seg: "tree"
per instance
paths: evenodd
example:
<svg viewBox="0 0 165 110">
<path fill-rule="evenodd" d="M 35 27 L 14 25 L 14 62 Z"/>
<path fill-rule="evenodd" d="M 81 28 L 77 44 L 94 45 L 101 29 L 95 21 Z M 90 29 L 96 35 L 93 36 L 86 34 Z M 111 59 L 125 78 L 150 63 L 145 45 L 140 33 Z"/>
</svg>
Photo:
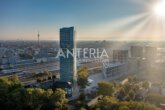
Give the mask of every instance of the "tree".
<svg viewBox="0 0 165 110">
<path fill-rule="evenodd" d="M 145 89 L 149 89 L 149 82 L 148 81 L 144 81 L 142 84 L 142 87 Z"/>
<path fill-rule="evenodd" d="M 5 101 L 6 103 L 8 99 L 7 100 L 8 94 L 8 89 L 10 85 L 10 83 L 7 78 L 0 78 L 0 107 L 5 109 L 6 105 Z"/>
<path fill-rule="evenodd" d="M 42 75 L 46 77 L 52 75 L 50 74 L 52 73 L 47 70 L 46 70 L 42 73 L 44 74 Z"/>
<path fill-rule="evenodd" d="M 86 109 L 82 107 L 78 110 L 86 110 Z"/>
<path fill-rule="evenodd" d="M 117 97 L 119 100 L 123 100 L 126 95 L 125 91 L 126 90 L 122 87 L 121 86 L 118 92 Z"/>
<path fill-rule="evenodd" d="M 77 108 L 75 109 L 81 109 L 81 107 L 85 107 L 86 103 L 85 94 L 84 93 L 80 93 L 79 97 L 74 106 Z"/>
<path fill-rule="evenodd" d="M 85 67 L 81 68 L 78 72 L 77 81 L 77 83 L 80 87 L 80 89 L 84 89 L 87 85 L 89 85 L 88 79 L 88 75 L 89 75 L 87 67 Z"/>
<path fill-rule="evenodd" d="M 128 110 L 130 109 L 126 106 L 121 106 L 120 105 L 119 110 Z"/>
<path fill-rule="evenodd" d="M 21 87 L 21 83 L 17 75 L 15 74 L 11 76 L 8 78 L 8 80 L 10 83 L 12 87 L 17 87 Z M 12 88 L 12 89 L 13 89 L 14 88 Z"/>
<path fill-rule="evenodd" d="M 135 77 L 129 76 L 128 79 L 129 84 L 130 83 L 134 83 L 138 82 L 138 81 L 137 77 Z"/>
<path fill-rule="evenodd" d="M 55 91 L 50 98 L 51 100 L 51 101 L 55 107 L 61 109 L 67 104 L 68 100 L 66 98 L 66 92 L 62 89 L 59 88 L 55 90 Z"/>
<path fill-rule="evenodd" d="M 113 104 L 116 103 L 117 103 L 117 99 L 113 97 L 107 96 L 104 97 L 99 101 L 99 105 L 101 109 L 102 110 L 109 110 L 113 109 Z"/>
<path fill-rule="evenodd" d="M 85 95 L 86 94 L 82 93 L 79 95 L 79 100 L 83 102 L 85 101 Z"/>
<path fill-rule="evenodd" d="M 27 89 L 26 98 L 26 103 L 25 101 L 26 106 L 34 110 L 37 110 L 41 108 L 44 103 L 44 100 L 43 100 L 45 96 L 45 92 L 47 92 L 43 89 L 39 88 L 29 88 Z"/>
<path fill-rule="evenodd" d="M 147 103 L 141 102 L 133 102 L 129 101 L 131 102 L 127 102 L 127 106 L 128 106 L 130 110 L 160 110 L 160 109 L 153 105 Z"/>
<path fill-rule="evenodd" d="M 37 80 L 37 82 L 41 82 L 42 79 L 46 80 L 45 81 L 49 78 L 47 77 L 52 77 L 52 73 L 47 70 L 44 70 L 46 71 L 36 74 L 38 73 L 32 73 L 32 75 L 35 80 Z"/>
<path fill-rule="evenodd" d="M 114 87 L 112 83 L 103 81 L 101 82 L 99 82 L 98 85 L 98 94 L 105 96 L 113 96 L 114 91 Z"/>
<path fill-rule="evenodd" d="M 65 94 L 66 94 L 64 90 L 60 89 L 55 90 L 54 92 L 50 89 L 46 90 L 39 88 L 27 88 L 29 89 L 23 88 L 20 84 L 20 82 L 17 76 L 13 76 L 9 78 L 0 78 L 0 107 L 4 109 L 2 110 L 11 110 L 15 109 L 16 110 L 55 110 L 55 108 L 59 108 L 59 110 L 66 108 L 67 103 L 67 99 L 65 98 Z"/>
<path fill-rule="evenodd" d="M 132 85 L 132 89 L 134 92 L 138 92 L 139 91 L 141 87 L 139 85 L 135 84 L 136 85 Z"/>
<path fill-rule="evenodd" d="M 159 103 L 165 103 L 165 97 L 162 96 L 158 94 L 149 94 L 145 97 L 145 101 L 158 106 L 161 104 Z"/>
<path fill-rule="evenodd" d="M 124 84 L 123 86 L 125 93 L 129 93 L 130 90 L 133 90 L 131 89 L 135 86 L 128 83 Z"/>
<path fill-rule="evenodd" d="M 135 93 L 132 89 L 131 91 L 129 91 L 128 95 L 132 101 L 133 99 L 134 101 L 135 96 Z"/>
<path fill-rule="evenodd" d="M 22 98 L 23 98 L 21 92 L 23 92 L 24 89 L 21 86 L 21 82 L 19 80 L 17 75 L 16 74 L 9 77 L 10 78 L 4 77 L 5 78 L 0 78 L 0 107 L 4 108 L 2 109 L 5 110 L 12 110 L 10 109 L 16 108 L 17 110 L 21 110 Z"/>
<path fill-rule="evenodd" d="M 96 109 L 101 110 L 161 110 L 153 105 L 146 103 L 142 102 L 128 101 L 119 101 L 112 97 L 106 96 L 102 98 L 98 103 L 93 106 L 90 107 L 91 109 L 96 110 Z"/>
</svg>

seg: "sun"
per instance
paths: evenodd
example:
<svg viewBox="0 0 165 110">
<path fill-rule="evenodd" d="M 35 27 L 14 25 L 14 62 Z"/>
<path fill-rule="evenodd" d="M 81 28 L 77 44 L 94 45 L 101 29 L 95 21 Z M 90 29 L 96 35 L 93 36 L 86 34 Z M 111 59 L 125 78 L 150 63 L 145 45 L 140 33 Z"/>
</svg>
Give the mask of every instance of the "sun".
<svg viewBox="0 0 165 110">
<path fill-rule="evenodd" d="M 157 3 L 154 7 L 154 12 L 158 17 L 162 17 L 165 18 L 165 0 L 160 1 L 162 2 Z"/>
</svg>

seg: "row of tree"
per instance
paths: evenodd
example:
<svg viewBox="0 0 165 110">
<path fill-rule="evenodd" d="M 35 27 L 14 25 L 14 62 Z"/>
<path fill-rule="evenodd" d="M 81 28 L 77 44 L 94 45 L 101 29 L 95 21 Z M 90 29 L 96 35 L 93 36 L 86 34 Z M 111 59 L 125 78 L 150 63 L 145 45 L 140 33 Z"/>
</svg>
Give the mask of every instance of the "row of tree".
<svg viewBox="0 0 165 110">
<path fill-rule="evenodd" d="M 57 74 L 55 73 L 50 72 L 46 70 L 45 71 L 37 74 L 38 73 L 32 73 L 32 77 L 39 83 L 49 80 L 51 80 L 55 81 L 56 78 L 57 80 Z"/>
<path fill-rule="evenodd" d="M 98 100 L 98 103 L 93 106 L 92 107 L 93 110 L 98 109 L 98 108 L 102 110 L 160 110 L 160 105 L 161 103 L 165 103 L 165 97 L 162 96 L 158 94 L 155 94 L 151 93 L 148 91 L 149 87 L 149 82 L 145 81 L 141 81 L 133 77 L 132 78 L 128 78 L 128 82 L 124 84 L 119 84 L 108 82 L 103 81 L 98 83 L 98 87 L 97 91 L 98 95 L 102 95 L 103 97 Z M 142 98 L 141 99 L 141 100 L 138 99 Z"/>
<path fill-rule="evenodd" d="M 165 97 L 162 96 L 158 94 L 155 94 L 149 93 L 149 82 L 147 81 L 143 81 L 134 77 L 128 77 L 127 82 L 123 84 L 117 84 L 114 82 L 110 83 L 110 82 L 103 81 L 98 83 L 98 87 L 96 92 L 96 96 L 98 96 L 100 95 L 104 97 L 100 98 L 99 97 L 98 103 L 97 103 L 90 107 L 86 107 L 87 102 L 86 99 L 84 92 L 81 93 L 79 98 L 75 104 L 76 108 L 82 110 L 89 109 L 94 110 L 98 109 L 99 110 L 160 110 L 160 103 L 165 103 Z M 86 86 L 89 85 L 88 81 L 88 77 L 89 75 L 87 69 L 88 68 L 81 68 L 78 72 L 78 84 L 82 90 L 85 89 Z"/>
<path fill-rule="evenodd" d="M 68 103 L 68 101 L 65 96 L 67 96 L 66 95 L 65 91 L 61 89 L 57 89 L 54 91 L 51 89 L 46 90 L 39 88 L 31 88 L 25 89 L 21 84 L 17 76 L 15 75 L 9 78 L 0 78 L 0 108 L 2 108 L 4 110 L 56 110 L 62 110 L 68 109 L 67 101 Z"/>
<path fill-rule="evenodd" d="M 92 106 L 88 107 L 86 105 L 89 100 L 86 99 L 86 95 L 84 91 L 82 90 L 88 85 L 89 85 L 88 79 L 89 73 L 88 75 L 88 70 L 85 66 L 85 68 L 81 68 L 78 72 L 78 80 L 77 82 L 79 86 L 82 91 L 79 97 L 72 105 L 73 106 L 78 110 L 86 110 L 84 109 L 91 110 L 144 110 L 161 110 L 157 107 L 159 107 L 160 103 L 165 103 L 165 98 L 161 96 L 158 94 L 152 94 L 147 92 L 147 93 L 143 99 L 144 100 L 137 100 L 137 95 L 139 98 L 138 94 L 143 90 L 147 91 L 149 87 L 149 83 L 146 81 L 141 81 L 135 78 L 128 78 L 128 82 L 124 84 L 119 84 L 108 82 L 103 81 L 98 83 L 98 87 L 96 92 L 96 96 L 101 96 L 103 97 L 99 98 L 98 102 Z M 29 88 L 27 89 L 22 86 L 21 83 L 16 75 L 11 76 L 13 77 L 5 78 L 0 78 L 0 107 L 4 110 L 67 110 L 70 108 L 68 102 L 66 98 L 66 93 L 65 91 L 61 89 L 57 89 L 54 91 L 51 89 L 46 90 L 39 88 Z M 43 76 L 48 74 L 45 73 L 44 72 Z M 40 76 L 37 77 L 42 77 L 42 75 Z"/>
<path fill-rule="evenodd" d="M 153 105 L 146 103 L 142 102 L 128 101 L 130 102 L 126 101 L 119 101 L 115 98 L 110 96 L 106 96 L 104 97 L 101 99 L 100 99 L 98 103 L 90 108 L 92 110 L 161 110 Z"/>
</svg>

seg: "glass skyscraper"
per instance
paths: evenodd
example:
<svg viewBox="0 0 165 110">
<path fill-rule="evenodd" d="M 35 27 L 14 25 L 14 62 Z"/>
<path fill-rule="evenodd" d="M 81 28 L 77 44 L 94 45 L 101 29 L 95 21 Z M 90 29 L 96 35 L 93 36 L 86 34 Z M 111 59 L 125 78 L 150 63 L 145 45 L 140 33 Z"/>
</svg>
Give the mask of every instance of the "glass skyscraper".
<svg viewBox="0 0 165 110">
<path fill-rule="evenodd" d="M 73 82 L 74 76 L 75 61 L 73 56 L 71 55 L 70 54 L 67 58 L 67 51 L 71 51 L 69 52 L 73 53 L 74 45 L 75 47 L 74 42 L 74 27 L 63 27 L 65 28 L 61 28 L 60 31 L 60 47 L 64 53 L 66 57 L 61 56 L 60 59 L 60 80 L 66 82 Z"/>
</svg>

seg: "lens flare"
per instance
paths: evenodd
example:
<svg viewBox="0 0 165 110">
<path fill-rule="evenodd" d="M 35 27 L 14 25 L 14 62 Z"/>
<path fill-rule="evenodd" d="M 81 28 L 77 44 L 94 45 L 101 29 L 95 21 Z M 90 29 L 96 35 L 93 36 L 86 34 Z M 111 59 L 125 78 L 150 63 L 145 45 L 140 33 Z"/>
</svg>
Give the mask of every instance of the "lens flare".
<svg viewBox="0 0 165 110">
<path fill-rule="evenodd" d="M 157 16 L 161 17 L 165 17 L 165 0 L 162 0 L 162 1 L 156 4 L 154 8 L 154 11 Z"/>
</svg>

